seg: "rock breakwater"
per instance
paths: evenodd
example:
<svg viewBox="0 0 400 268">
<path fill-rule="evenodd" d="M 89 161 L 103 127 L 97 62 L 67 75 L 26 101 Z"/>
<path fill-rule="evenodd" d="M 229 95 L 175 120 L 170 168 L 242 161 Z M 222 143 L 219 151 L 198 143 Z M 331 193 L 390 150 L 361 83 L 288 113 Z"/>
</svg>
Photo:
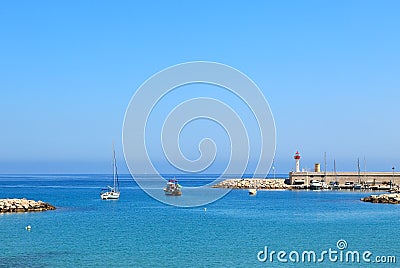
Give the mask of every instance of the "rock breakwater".
<svg viewBox="0 0 400 268">
<path fill-rule="evenodd" d="M 390 194 L 373 195 L 363 198 L 361 198 L 361 201 L 367 202 L 378 203 L 398 204 L 400 204 L 400 194 L 398 193 L 388 193 Z"/>
<path fill-rule="evenodd" d="M 274 179 L 254 178 L 248 179 L 227 179 L 217 184 L 212 186 L 214 188 L 220 188 L 243 189 L 255 189 L 266 190 L 285 189 L 289 189 L 290 187 L 289 185 L 285 184 L 285 179 Z"/>
<path fill-rule="evenodd" d="M 14 199 L 0 199 L 0 213 L 25 212 L 42 211 L 53 210 L 57 209 L 54 206 L 48 203 L 41 201 L 28 200 L 24 198 L 20 199 L 12 198 Z"/>
</svg>

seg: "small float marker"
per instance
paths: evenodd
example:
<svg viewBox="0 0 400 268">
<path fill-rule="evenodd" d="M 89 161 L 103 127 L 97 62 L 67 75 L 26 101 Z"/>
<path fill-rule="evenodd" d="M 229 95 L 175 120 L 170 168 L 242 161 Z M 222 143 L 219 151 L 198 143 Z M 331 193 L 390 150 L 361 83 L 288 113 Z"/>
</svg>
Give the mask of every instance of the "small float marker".
<svg viewBox="0 0 400 268">
<path fill-rule="evenodd" d="M 31 226 L 29 225 L 24 228 L 29 231 L 31 230 Z"/>
<path fill-rule="evenodd" d="M 204 212 L 208 211 L 207 210 L 206 206 L 204 209 Z"/>
</svg>

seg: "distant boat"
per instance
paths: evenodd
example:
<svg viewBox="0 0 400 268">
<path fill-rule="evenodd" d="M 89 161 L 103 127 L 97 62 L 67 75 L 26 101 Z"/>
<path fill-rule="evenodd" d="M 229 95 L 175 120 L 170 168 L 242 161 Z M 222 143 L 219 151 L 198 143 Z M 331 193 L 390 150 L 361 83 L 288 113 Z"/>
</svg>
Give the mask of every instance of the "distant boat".
<svg viewBox="0 0 400 268">
<path fill-rule="evenodd" d="M 321 189 L 323 185 L 319 180 L 312 180 L 310 183 L 310 189 L 313 190 L 321 190 Z"/>
<path fill-rule="evenodd" d="M 113 186 L 109 186 L 105 189 L 102 189 L 100 196 L 102 200 L 115 200 L 119 199 L 120 195 L 119 184 L 117 170 L 116 162 L 114 144 L 113 146 Z"/>
<path fill-rule="evenodd" d="M 321 181 L 321 189 L 324 190 L 329 190 L 330 188 L 330 186 L 329 185 L 324 182 L 326 181 Z"/>
<path fill-rule="evenodd" d="M 362 189 L 362 185 L 360 183 L 356 183 L 356 185 L 355 183 L 353 189 L 356 190 L 361 190 Z"/>
<path fill-rule="evenodd" d="M 257 189 L 249 189 L 249 195 L 253 196 L 257 194 Z"/>
<path fill-rule="evenodd" d="M 339 190 L 340 189 L 339 184 L 339 182 L 337 181 L 333 182 L 330 182 L 330 186 L 332 190 Z"/>
<path fill-rule="evenodd" d="M 354 182 L 350 181 L 346 181 L 348 182 L 345 182 L 344 186 L 343 184 L 341 188 L 344 189 L 354 189 Z"/>
<path fill-rule="evenodd" d="M 170 179 L 167 183 L 167 185 L 164 189 L 165 194 L 171 196 L 180 196 L 182 195 L 182 191 L 181 190 L 182 187 L 183 186 L 179 185 L 178 181 L 174 179 Z"/>
</svg>

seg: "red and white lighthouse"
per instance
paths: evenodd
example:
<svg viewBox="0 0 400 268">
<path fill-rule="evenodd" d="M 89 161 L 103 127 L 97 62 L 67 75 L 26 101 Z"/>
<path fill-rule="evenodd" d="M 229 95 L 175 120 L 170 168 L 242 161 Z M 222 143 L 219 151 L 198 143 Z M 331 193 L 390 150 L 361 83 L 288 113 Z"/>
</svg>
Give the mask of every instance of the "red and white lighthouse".
<svg viewBox="0 0 400 268">
<path fill-rule="evenodd" d="M 298 151 L 296 151 L 296 155 L 295 153 L 294 158 L 296 162 L 295 172 L 300 172 L 300 159 L 301 157 Z"/>
</svg>

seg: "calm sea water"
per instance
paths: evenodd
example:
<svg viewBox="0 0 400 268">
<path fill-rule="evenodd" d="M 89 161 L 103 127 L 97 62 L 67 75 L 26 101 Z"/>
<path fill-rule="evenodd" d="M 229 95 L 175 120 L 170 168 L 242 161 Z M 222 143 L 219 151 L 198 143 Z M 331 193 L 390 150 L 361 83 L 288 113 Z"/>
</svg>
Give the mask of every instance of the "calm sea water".
<svg viewBox="0 0 400 268">
<path fill-rule="evenodd" d="M 25 198 L 47 201 L 59 208 L 54 211 L 14 214 L 0 214 L 0 267 L 229 267 L 400 267 L 400 205 L 373 204 L 360 202 L 360 198 L 370 194 L 363 192 L 262 191 L 255 196 L 249 196 L 247 191 L 235 190 L 216 202 L 203 207 L 191 208 L 179 208 L 168 206 L 154 200 L 143 192 L 129 176 L 121 176 L 121 198 L 117 201 L 101 201 L 98 192 L 111 181 L 110 176 L 94 175 L 0 175 L 0 198 Z M 330 248 L 338 250 L 336 243 L 343 238 L 347 243 L 347 250 L 363 252 L 368 250 L 373 253 L 370 260 L 377 256 L 396 256 L 396 264 L 330 262 L 326 256 L 324 263 L 281 263 L 277 260 L 262 262 L 257 261 L 257 253 L 267 246 L 269 251 L 314 251 L 318 254 Z M 181 181 L 184 186 L 201 184 L 204 178 L 191 178 Z M 24 229 L 28 224 L 32 226 L 31 232 Z"/>
</svg>

